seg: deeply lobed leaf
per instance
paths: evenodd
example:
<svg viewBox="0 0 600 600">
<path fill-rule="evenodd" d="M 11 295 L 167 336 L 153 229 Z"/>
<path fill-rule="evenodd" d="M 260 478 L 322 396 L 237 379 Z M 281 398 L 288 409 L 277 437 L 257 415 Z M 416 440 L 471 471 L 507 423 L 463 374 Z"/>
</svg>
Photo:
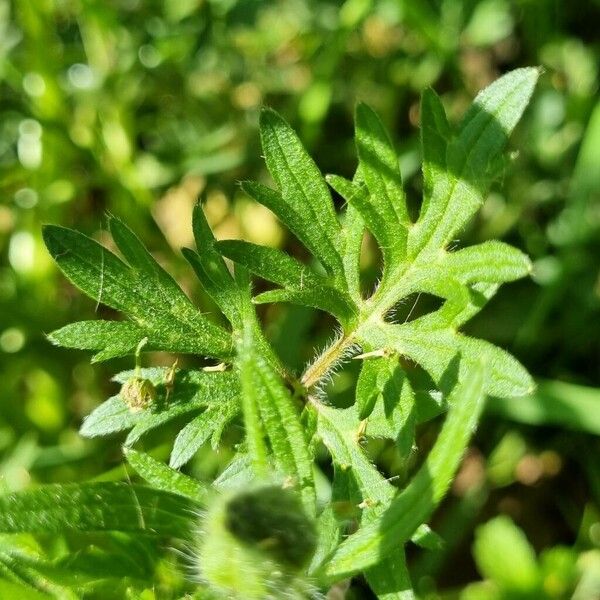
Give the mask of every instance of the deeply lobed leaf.
<svg viewBox="0 0 600 600">
<path fill-rule="evenodd" d="M 173 449 L 171 464 L 177 468 L 189 461 L 204 441 L 212 436 L 217 440 L 223 429 L 240 411 L 239 398 L 240 389 L 238 377 L 230 371 L 212 372 L 182 369 L 176 370 L 172 382 L 167 381 L 170 369 L 160 368 L 141 369 L 141 376 L 150 382 L 157 389 L 157 396 L 154 404 L 145 410 L 133 411 L 119 395 L 110 398 L 94 410 L 83 422 L 80 433 L 86 437 L 95 437 L 130 430 L 125 442 L 126 446 L 131 446 L 144 435 L 178 418 L 188 415 L 195 417 L 182 429 Z M 120 383 L 128 381 L 135 373 L 130 370 L 116 375 L 115 380 Z M 204 425 L 199 432 L 197 424 Z M 196 417 L 197 412 L 205 411 Z"/>
<path fill-rule="evenodd" d="M 335 580 L 375 565 L 395 550 L 399 544 L 407 540 L 428 517 L 446 492 L 476 425 L 483 406 L 483 367 L 476 365 L 464 382 L 455 389 L 450 402 L 450 411 L 432 451 L 409 485 L 397 495 L 378 518 L 360 529 L 341 544 L 325 568 L 325 575 Z"/>
<path fill-rule="evenodd" d="M 446 245 L 467 222 L 483 202 L 483 195 L 489 183 L 489 167 L 493 159 L 499 155 L 528 104 L 540 72 L 535 68 L 522 68 L 508 73 L 486 88 L 477 96 L 464 118 L 457 137 L 448 142 L 448 132 L 441 105 L 432 93 L 428 93 L 424 102 L 425 107 L 422 142 L 424 146 L 423 154 L 427 159 L 428 180 L 425 185 L 429 199 L 409 237 L 409 248 L 413 256 L 420 252 L 431 253 Z M 432 175 L 439 179 L 432 183 Z M 445 157 L 443 150 L 446 143 Z M 431 166 L 439 164 L 439 168 Z"/>
<path fill-rule="evenodd" d="M 47 225 L 44 229 L 44 239 L 49 251 L 66 276 L 79 288 L 99 303 L 103 303 L 124 313 L 140 328 L 148 339 L 148 348 L 219 357 L 228 357 L 231 351 L 230 335 L 223 329 L 204 318 L 183 293 L 157 265 L 149 266 L 146 259 L 139 256 L 140 250 L 133 240 L 134 236 L 127 237 L 128 245 L 122 244 L 130 258 L 134 258 L 137 266 L 143 265 L 144 269 L 140 271 L 129 267 L 114 254 L 93 240 L 78 232 L 61 227 Z M 126 230 L 123 225 L 118 227 L 121 234 Z M 135 344 L 129 351 L 135 350 Z"/>
<path fill-rule="evenodd" d="M 58 227 L 46 227 L 45 238 L 52 255 L 70 280 L 96 300 L 123 312 L 129 321 L 87 321 L 66 326 L 49 336 L 55 344 L 98 351 L 96 361 L 131 353 L 145 336 L 148 349 L 198 354 L 228 361 L 221 373 L 187 370 L 150 369 L 118 375 L 120 384 L 137 375 L 150 383 L 157 396 L 149 406 L 133 408 L 117 394 L 86 418 L 81 432 L 90 437 L 129 429 L 125 452 L 130 465 L 155 488 L 174 490 L 179 501 L 205 500 L 209 490 L 177 471 L 209 438 L 215 448 L 223 430 L 241 410 L 246 436 L 234 460 L 214 483 L 215 490 L 234 490 L 256 481 L 276 481 L 299 489 L 306 512 L 316 515 L 313 432 L 322 440 L 333 461 L 332 501 L 318 517 L 322 530 L 311 570 L 333 581 L 361 571 L 379 598 L 412 597 L 403 544 L 411 538 L 424 545 L 440 542 L 424 523 L 447 489 L 480 414 L 483 395 L 522 396 L 534 389 L 531 377 L 512 355 L 488 343 L 459 334 L 458 328 L 483 308 L 501 284 L 527 275 L 531 267 L 526 255 L 496 240 L 452 252 L 448 245 L 483 202 L 493 167 L 526 106 L 539 73 L 536 69 L 517 69 L 479 93 L 456 133 L 451 130 L 441 101 L 431 89 L 422 94 L 423 201 L 417 223 L 410 223 L 396 152 L 379 116 L 362 104 L 356 111 L 357 172 L 352 180 L 333 175 L 324 178 L 289 125 L 275 111 L 263 110 L 260 123 L 264 155 L 278 190 L 246 181 L 241 188 L 276 214 L 316 259 L 305 265 L 280 250 L 234 240 L 216 242 L 199 204 L 193 222 L 197 249 L 183 251 L 206 291 L 231 324 L 231 333 L 204 317 L 125 225 L 112 217 L 108 224 L 124 261 L 84 235 Z M 252 304 L 284 301 L 312 307 L 333 314 L 344 330 L 298 380 L 286 370 L 266 339 Z M 147 522 L 170 535 L 178 535 L 184 519 L 167 527 L 162 519 L 178 501 L 162 496 L 155 502 L 168 508 L 158 517 L 146 488 L 141 488 L 137 524 L 120 521 L 134 518 L 125 489 L 98 487 L 91 513 L 67 504 L 75 529 L 144 531 Z M 449 414 L 431 454 L 406 488 L 399 492 L 368 457 L 361 444 L 364 436 L 393 439 L 398 457 L 404 461 L 413 448 L 415 424 L 442 412 L 448 405 Z M 325 404 L 316 392 L 341 360 L 359 351 L 365 361 L 357 384 L 356 405 L 342 410 Z M 175 441 L 169 467 L 130 447 L 143 435 L 179 417 L 189 417 Z M 365 229 L 372 234 L 383 252 L 383 273 L 375 291 L 364 299 L 360 278 L 360 255 Z M 60 517 L 44 495 L 10 499 L 27 528 L 57 527 Z M 431 294 L 443 300 L 440 308 L 411 321 L 395 322 L 394 309 L 412 295 Z M 279 286 L 252 297 L 248 271 Z M 339 221 L 326 181 L 348 203 Z M 73 498 L 85 502 L 88 488 L 70 488 Z M 348 519 L 359 528 L 340 545 Z M 110 498 L 124 510 L 118 515 L 105 506 Z M 412 386 L 414 377 L 427 379 L 429 387 Z M 339 505 L 350 505 L 350 517 L 339 514 Z M 237 263 L 230 271 L 224 256 Z M 408 358 L 424 370 L 410 368 Z M 63 488 L 53 488 L 60 501 Z M 431 379 L 440 392 L 430 391 Z"/>
<path fill-rule="evenodd" d="M 339 279 L 343 274 L 343 265 L 339 246 L 341 230 L 329 191 L 316 165 L 306 152 L 296 134 L 282 118 L 274 111 L 266 109 L 261 114 L 260 127 L 261 139 L 266 162 L 270 172 L 281 193 L 281 201 L 272 202 L 270 207 L 287 224 L 289 214 L 293 214 L 290 227 L 301 232 L 300 238 L 321 262 L 329 274 Z"/>
</svg>

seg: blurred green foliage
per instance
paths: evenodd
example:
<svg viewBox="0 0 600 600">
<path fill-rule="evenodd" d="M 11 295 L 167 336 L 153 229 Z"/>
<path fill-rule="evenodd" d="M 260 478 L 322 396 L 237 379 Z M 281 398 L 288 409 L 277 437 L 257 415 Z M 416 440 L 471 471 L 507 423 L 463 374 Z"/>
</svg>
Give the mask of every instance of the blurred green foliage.
<svg viewBox="0 0 600 600">
<path fill-rule="evenodd" d="M 439 590 L 458 590 L 480 576 L 491 580 L 488 596 L 471 587 L 464 591 L 464 598 L 500 598 L 513 583 L 508 562 L 501 578 L 487 568 L 486 547 L 497 553 L 504 543 L 524 549 L 538 578 L 550 569 L 559 581 L 548 597 L 566 598 L 579 578 L 597 595 L 600 536 L 600 452 L 598 420 L 600 375 L 600 108 L 598 88 L 600 2 L 545 0 L 294 0 L 271 2 L 252 0 L 6 0 L 0 4 L 0 464 L 0 490 L 16 490 L 40 482 L 124 478 L 117 443 L 82 441 L 76 433 L 83 416 L 113 391 L 108 374 L 132 362 L 92 367 L 81 353 L 55 349 L 43 334 L 71 321 L 111 315 L 109 308 L 94 306 L 60 277 L 41 244 L 41 223 L 52 222 L 74 227 L 105 242 L 105 215 L 109 212 L 125 219 L 206 310 L 211 307 L 182 269 L 178 248 L 191 242 L 190 214 L 199 193 L 204 195 L 207 213 L 218 236 L 239 237 L 302 252 L 269 212 L 251 203 L 236 187 L 239 179 L 266 177 L 258 146 L 257 122 L 260 105 L 274 105 L 296 128 L 323 171 L 350 175 L 354 171 L 352 113 L 358 99 L 373 105 L 393 131 L 410 199 L 419 195 L 418 102 L 421 89 L 432 85 L 441 95 L 449 114 L 458 119 L 472 96 L 502 72 L 522 65 L 543 65 L 545 74 L 512 144 L 521 151 L 498 168 L 497 185 L 467 233 L 465 243 L 500 237 L 526 251 L 535 262 L 533 280 L 508 285 L 470 327 L 470 332 L 510 349 L 543 383 L 537 395 L 518 406 L 492 401 L 475 447 L 434 525 L 447 541 L 444 550 L 411 556 L 421 594 L 435 599 Z M 287 362 L 299 364 L 308 358 L 305 335 L 318 340 L 325 328 L 301 308 L 276 309 L 269 311 L 270 333 Z M 507 520 L 496 520 L 477 530 L 474 562 L 470 550 L 475 524 L 500 513 L 511 515 L 525 533 L 516 533 Z M 368 277 L 376 278 L 374 244 L 364 246 L 363 265 Z M 218 458 L 201 450 L 192 469 L 209 473 Z M 166 456 L 165 439 L 156 439 L 156 456 Z"/>
</svg>

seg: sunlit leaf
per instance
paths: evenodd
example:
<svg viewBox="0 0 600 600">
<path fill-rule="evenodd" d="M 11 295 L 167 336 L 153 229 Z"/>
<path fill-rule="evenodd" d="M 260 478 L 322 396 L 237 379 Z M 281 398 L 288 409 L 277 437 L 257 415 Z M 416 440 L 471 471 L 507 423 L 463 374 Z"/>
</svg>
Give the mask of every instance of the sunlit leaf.
<svg viewBox="0 0 600 600">
<path fill-rule="evenodd" d="M 445 494 L 461 459 L 483 406 L 483 368 L 475 366 L 465 381 L 455 389 L 450 402 L 451 409 L 433 448 L 423 465 L 405 489 L 398 494 L 376 520 L 362 527 L 340 545 L 325 568 L 325 575 L 335 579 L 368 568 L 392 553 L 397 546 L 408 539 L 427 518 Z"/>
<path fill-rule="evenodd" d="M 186 538 L 192 532 L 194 511 L 198 510 L 198 504 L 181 496 L 146 487 L 120 483 L 85 483 L 81 484 L 55 484 L 21 492 L 0 496 L 0 532 L 7 533 L 27 532 L 44 533 L 61 533 L 67 531 L 95 532 L 104 531 L 136 532 L 151 535 L 172 536 Z"/>
<path fill-rule="evenodd" d="M 126 459 L 133 469 L 150 485 L 160 490 L 179 494 L 197 501 L 202 501 L 206 499 L 208 491 L 206 486 L 202 485 L 198 480 L 193 479 L 158 461 L 147 454 L 127 447 L 124 452 Z"/>
<path fill-rule="evenodd" d="M 223 329 L 204 318 L 179 289 L 175 292 L 165 284 L 165 276 L 156 276 L 155 284 L 143 273 L 129 267 L 115 255 L 93 240 L 78 232 L 61 227 L 48 225 L 44 229 L 44 239 L 51 254 L 67 277 L 78 287 L 95 300 L 125 313 L 144 331 L 144 336 L 148 338 L 148 348 L 221 357 L 228 356 L 231 350 L 230 336 Z"/>
</svg>

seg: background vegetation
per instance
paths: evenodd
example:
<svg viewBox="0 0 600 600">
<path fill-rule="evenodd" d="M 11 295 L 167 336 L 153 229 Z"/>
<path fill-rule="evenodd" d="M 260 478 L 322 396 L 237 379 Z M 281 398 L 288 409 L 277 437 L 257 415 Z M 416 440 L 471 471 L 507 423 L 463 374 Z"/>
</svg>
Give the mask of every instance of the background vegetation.
<svg viewBox="0 0 600 600">
<path fill-rule="evenodd" d="M 0 3 L 0 472 L 0 494 L 44 482 L 127 479 L 117 439 L 106 441 L 83 440 L 76 433 L 85 414 L 116 390 L 109 377 L 118 369 L 132 367 L 130 359 L 92 366 L 84 353 L 51 347 L 43 334 L 71 321 L 110 316 L 110 309 L 95 305 L 67 283 L 44 250 L 40 231 L 42 222 L 61 223 L 106 241 L 105 214 L 122 216 L 199 303 L 209 309 L 177 249 L 192 242 L 191 211 L 200 193 L 217 237 L 238 237 L 302 253 L 269 211 L 250 201 L 236 186 L 240 179 L 265 179 L 257 132 L 258 109 L 272 105 L 294 125 L 323 171 L 351 175 L 355 167 L 352 114 L 358 99 L 373 105 L 393 131 L 409 196 L 419 198 L 418 103 L 421 90 L 430 85 L 440 92 L 449 115 L 457 119 L 476 92 L 505 71 L 523 65 L 542 65 L 546 71 L 511 144 L 514 154 L 498 170 L 497 185 L 464 237 L 471 243 L 498 236 L 530 254 L 535 264 L 533 279 L 507 285 L 467 330 L 512 351 L 541 383 L 535 397 L 510 401 L 490 400 L 483 423 L 451 493 L 432 524 L 447 541 L 443 549 L 410 556 L 415 585 L 423 596 L 451 595 L 478 598 L 482 588 L 469 583 L 484 578 L 494 581 L 500 598 L 524 593 L 534 573 L 550 598 L 600 596 L 600 183 L 600 108 L 598 86 L 600 1 L 562 2 L 555 0 L 374 0 L 261 2 L 257 0 L 16 0 Z M 278 350 L 291 364 L 302 365 L 332 323 L 303 309 L 279 306 L 262 312 Z M 191 463 L 192 473 L 212 473 L 223 459 L 206 448 Z M 362 259 L 367 277 L 376 278 L 377 247 L 366 244 Z M 157 457 L 169 454 L 167 432 L 147 443 Z M 353 377 L 341 375 L 337 391 L 343 396 Z"/>
</svg>

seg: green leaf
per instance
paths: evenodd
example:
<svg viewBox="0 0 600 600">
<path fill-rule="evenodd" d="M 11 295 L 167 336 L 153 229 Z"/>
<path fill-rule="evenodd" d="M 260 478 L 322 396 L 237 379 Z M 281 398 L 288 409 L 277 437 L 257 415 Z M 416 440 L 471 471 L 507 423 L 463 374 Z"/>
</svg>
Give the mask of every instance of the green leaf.
<svg viewBox="0 0 600 600">
<path fill-rule="evenodd" d="M 248 454 L 242 452 L 238 452 L 229 464 L 217 478 L 213 482 L 213 486 L 219 490 L 238 490 L 251 485 L 254 480 L 254 473 L 252 467 L 252 463 Z"/>
<path fill-rule="evenodd" d="M 260 465 L 265 462 L 261 431 L 264 430 L 269 440 L 275 461 L 283 475 L 291 477 L 294 484 L 299 490 L 308 514 L 314 515 L 316 503 L 312 459 L 297 409 L 289 392 L 270 364 L 256 352 L 251 329 L 247 327 L 239 347 L 242 376 L 243 404 L 249 447 L 256 463 Z M 257 418 L 260 414 L 260 424 Z"/>
<path fill-rule="evenodd" d="M 241 389 L 241 402 L 248 453 L 255 474 L 259 479 L 266 478 L 268 471 L 268 453 L 264 437 L 265 433 L 262 424 L 259 410 L 260 398 L 258 389 L 255 384 L 255 370 L 253 358 L 253 334 L 251 326 L 247 325 L 244 329 L 244 334 L 238 342 L 238 348 Z"/>
<path fill-rule="evenodd" d="M 434 295 L 449 301 L 439 310 L 426 318 L 430 319 L 435 315 L 441 317 L 441 322 L 445 325 L 449 324 L 448 318 L 452 318 L 455 313 L 468 305 L 470 298 L 468 288 L 460 283 L 454 276 L 437 263 L 430 261 L 428 265 L 414 264 L 412 272 L 406 273 L 402 281 L 398 282 L 393 293 L 403 298 L 415 293 L 425 293 Z"/>
<path fill-rule="evenodd" d="M 328 175 L 327 180 L 332 187 L 347 200 L 348 204 L 358 212 L 366 226 L 376 238 L 381 248 L 384 258 L 384 263 L 389 266 L 395 262 L 397 251 L 398 235 L 392 230 L 388 221 L 389 217 L 374 203 L 373 198 L 364 187 L 352 183 L 337 175 Z"/>
<path fill-rule="evenodd" d="M 397 549 L 394 553 L 386 558 L 378 564 L 370 567 L 366 573 L 366 579 L 378 600 L 415 600 L 416 597 L 413 590 L 406 562 L 405 554 L 403 549 Z"/>
<path fill-rule="evenodd" d="M 411 384 L 399 363 L 398 355 L 377 359 L 366 360 L 358 380 L 357 389 L 357 406 L 360 411 L 360 406 L 371 389 L 372 394 L 368 400 L 374 405 L 366 421 L 365 435 L 372 437 L 383 437 L 395 441 L 401 457 L 407 457 L 414 444 L 414 435 L 417 418 L 417 408 L 415 404 L 415 396 Z M 375 368 L 368 363 L 376 363 L 375 374 L 375 379 L 372 383 L 373 387 L 369 389 L 369 382 L 364 380 L 363 373 L 366 367 L 369 371 Z"/>
<path fill-rule="evenodd" d="M 239 381 L 237 377 L 232 371 L 218 372 L 211 372 L 191 370 L 180 370 L 176 372 L 172 386 L 166 387 L 164 379 L 167 369 L 142 369 L 142 376 L 150 381 L 156 386 L 158 396 L 155 406 L 143 411 L 125 441 L 125 445 L 131 446 L 145 434 L 182 415 L 188 414 L 211 405 L 225 406 L 234 401 L 239 395 Z M 126 375 L 120 374 L 121 379 Z M 129 377 L 134 373 L 130 372 Z"/>
<path fill-rule="evenodd" d="M 377 218 L 377 229 L 371 230 L 380 242 L 386 254 L 392 260 L 400 261 L 404 258 L 409 220 L 398 160 L 391 140 L 380 119 L 372 109 L 363 104 L 358 104 L 356 111 L 356 143 L 359 160 L 359 171 L 369 191 L 369 201 Z M 369 224 L 362 210 L 360 211 L 368 226 Z M 360 203 L 355 206 L 360 210 Z"/>
<path fill-rule="evenodd" d="M 364 360 L 357 382 L 356 391 L 356 403 L 360 419 L 366 419 L 372 412 L 376 402 L 382 391 L 382 384 L 378 383 L 381 377 L 381 373 L 384 368 L 383 361 L 378 359 Z M 388 375 L 387 364 L 385 367 L 385 375 Z"/>
<path fill-rule="evenodd" d="M 157 349 L 219 357 L 228 357 L 231 351 L 231 339 L 227 332 L 204 318 L 179 289 L 178 294 L 167 290 L 165 278 L 155 274 L 155 281 L 148 277 L 146 272 L 138 272 L 130 268 L 112 253 L 96 242 L 80 233 L 62 227 L 47 225 L 43 229 L 44 239 L 49 251 L 67 278 L 84 292 L 99 302 L 125 313 L 141 328 L 148 339 L 148 349 Z"/>
<path fill-rule="evenodd" d="M 164 302 L 168 304 L 173 312 L 185 314 L 190 311 L 190 301 L 175 281 L 158 263 L 134 233 L 121 221 L 112 215 L 108 222 L 110 233 L 115 243 L 125 259 L 135 272 L 143 275 L 146 282 L 151 281 L 153 285 L 160 294 Z"/>
<path fill-rule="evenodd" d="M 142 417 L 142 413 L 133 413 L 120 396 L 113 396 L 104 402 L 94 410 L 91 414 L 84 418 L 80 431 L 81 435 L 89 438 L 107 435 L 126 430 L 134 426 Z"/>
<path fill-rule="evenodd" d="M 128 462 L 135 471 L 149 484 L 157 489 L 178 494 L 192 499 L 201 502 L 205 501 L 208 495 L 208 488 L 198 481 L 179 472 L 161 462 L 156 460 L 146 453 L 140 452 L 130 448 L 124 448 L 124 454 Z"/>
<path fill-rule="evenodd" d="M 244 265 L 252 272 L 267 280 L 275 283 L 283 287 L 298 289 L 326 283 L 326 279 L 316 273 L 312 269 L 280 250 L 239 240 L 224 240 L 217 243 L 218 249 L 227 257 L 237 263 Z"/>
<path fill-rule="evenodd" d="M 360 275 L 360 258 L 365 227 L 363 219 L 358 211 L 352 206 L 348 204 L 344 216 L 344 226 L 343 230 L 344 238 L 344 245 L 343 260 L 347 286 L 350 295 L 354 302 L 358 304 L 362 302 Z"/>
<path fill-rule="evenodd" d="M 480 360 L 484 360 L 488 366 L 484 383 L 485 394 L 499 396 L 527 396 L 535 390 L 535 383 L 530 375 L 520 362 L 507 352 L 500 348 L 486 341 L 465 336 L 457 335 L 458 351 L 463 358 L 465 366 L 474 364 Z"/>
<path fill-rule="evenodd" d="M 280 302 L 289 302 L 297 305 L 313 307 L 324 311 L 334 315 L 343 326 L 347 326 L 356 315 L 353 309 L 336 290 L 328 286 L 317 287 L 297 290 L 287 289 L 280 289 L 272 290 L 259 294 L 252 299 L 255 304 L 262 304 Z"/>
<path fill-rule="evenodd" d="M 481 205 L 489 177 L 488 168 L 504 147 L 508 138 L 527 106 L 540 72 L 537 68 L 524 68 L 511 71 L 480 92 L 464 118 L 458 136 L 448 144 L 443 170 L 434 171 L 439 180 L 433 186 L 426 182 L 426 188 L 431 191 L 429 202 L 409 237 L 410 254 L 414 256 L 420 252 L 431 254 L 444 247 L 464 225 Z M 429 130 L 442 131 L 432 143 L 429 136 L 422 141 L 429 146 L 423 151 L 429 162 L 440 160 L 445 128 L 440 107 L 431 94 L 426 99 L 431 108 L 423 114 L 422 128 Z"/>
<path fill-rule="evenodd" d="M 81 321 L 67 325 L 49 334 L 48 339 L 54 344 L 65 347 L 89 350 L 101 350 L 93 357 L 92 362 L 97 362 L 120 356 L 125 356 L 134 352 L 141 339 L 145 336 L 145 331 L 133 323 L 124 321 L 112 321 L 94 320 L 92 321 Z"/>
<path fill-rule="evenodd" d="M 258 276 L 282 286 L 284 290 L 273 290 L 259 295 L 253 300 L 258 303 L 288 301 L 317 308 L 333 314 L 342 322 L 347 322 L 354 313 L 353 303 L 346 294 L 339 291 L 329 284 L 327 279 L 280 250 L 237 240 L 226 240 L 217 243 L 218 249 L 226 256 L 237 263 L 243 265 Z"/>
<path fill-rule="evenodd" d="M 334 190 L 348 202 L 344 215 L 344 222 L 342 231 L 343 247 L 342 258 L 347 290 L 353 302 L 358 306 L 362 299 L 360 285 L 360 256 L 365 227 L 363 219 L 359 211 L 354 205 L 356 196 L 361 196 L 356 202 L 366 202 L 367 192 L 366 187 L 350 181 L 340 176 L 334 175 L 327 175 L 326 180 Z"/>
<path fill-rule="evenodd" d="M 111 218 L 110 228 L 123 260 L 83 235 L 51 226 L 44 234 L 52 254 L 70 279 L 91 296 L 124 313 L 130 321 L 96 321 L 74 324 L 51 334 L 54 342 L 99 351 L 97 358 L 126 355 L 148 337 L 146 349 L 193 353 L 225 360 L 210 372 L 159 368 L 123 372 L 115 379 L 128 388 L 102 405 L 84 422 L 82 433 L 92 436 L 130 429 L 125 445 L 175 419 L 181 424 L 170 459 L 170 467 L 141 452 L 125 448 L 127 460 L 156 490 L 140 487 L 95 488 L 88 496 L 85 486 L 49 488 L 53 501 L 36 499 L 5 511 L 0 502 L 0 523 L 53 530 L 152 532 L 179 537 L 193 530 L 196 512 L 212 493 L 201 484 L 171 468 L 183 466 L 209 438 L 215 448 L 224 429 L 241 409 L 245 434 L 227 468 L 213 482 L 216 494 L 268 482 L 297 487 L 309 516 L 319 515 L 319 544 L 309 571 L 320 584 L 361 573 L 379 598 L 413 598 L 404 547 L 409 539 L 426 547 L 439 547 L 441 541 L 425 524 L 447 490 L 480 415 L 484 393 L 506 396 L 526 395 L 534 384 L 522 365 L 499 347 L 458 334 L 458 328 L 481 309 L 503 283 L 528 274 L 530 261 L 516 249 L 494 240 L 453 252 L 447 247 L 482 203 L 508 137 L 525 108 L 539 72 L 533 68 L 511 72 L 478 95 L 455 136 L 451 131 L 440 98 L 426 90 L 421 104 L 424 196 L 418 222 L 410 223 L 396 152 L 378 116 L 363 104 L 357 108 L 356 143 L 360 163 L 352 181 L 329 175 L 327 182 L 347 202 L 340 226 L 328 185 L 296 135 L 279 115 L 267 109 L 261 115 L 261 138 L 267 164 L 278 190 L 247 182 L 242 189 L 273 211 L 315 258 L 305 265 L 280 250 L 234 240 L 216 242 L 200 205 L 195 208 L 193 225 L 197 249 L 183 251 L 206 291 L 231 324 L 231 333 L 204 317 L 125 225 Z M 265 337 L 253 304 L 284 301 L 328 311 L 342 324 L 342 331 L 302 374 L 289 373 Z M 325 382 L 341 362 L 360 352 L 364 362 L 357 384 L 355 405 L 341 410 L 321 400 Z M 399 490 L 388 472 L 409 471 L 416 424 L 449 411 L 434 448 L 407 486 Z M 383 273 L 374 292 L 362 296 L 359 257 L 366 228 L 373 234 L 383 253 Z M 293 347 L 295 369 L 307 348 L 292 342 L 309 323 L 293 308 L 276 326 L 277 348 Z M 397 307 L 413 295 L 432 294 L 444 301 L 438 310 L 399 324 Z M 333 481 L 314 467 L 321 440 L 332 458 Z M 143 378 L 149 400 L 141 406 L 131 401 L 132 377 Z M 276 285 L 252 298 L 249 271 Z M 407 359 L 420 364 L 421 368 L 404 371 Z M 236 261 L 231 271 L 223 256 Z M 395 446 L 372 438 L 392 439 Z M 160 494 L 155 504 L 148 495 Z"/>
<path fill-rule="evenodd" d="M 176 437 L 169 463 L 173 469 L 177 469 L 187 463 L 207 440 L 216 434 L 217 443 L 224 428 L 238 413 L 239 407 L 237 400 L 231 402 L 216 404 L 209 407 L 185 426 Z"/>
<path fill-rule="evenodd" d="M 236 402 L 239 395 L 239 379 L 232 371 L 212 372 L 183 369 L 176 369 L 172 383 L 168 385 L 167 378 L 171 369 L 163 368 L 141 369 L 141 377 L 151 382 L 156 390 L 156 399 L 152 406 L 147 409 L 133 412 L 119 396 L 114 396 L 99 406 L 84 420 L 80 433 L 86 437 L 95 437 L 132 429 L 126 440 L 126 445 L 131 445 L 148 432 L 182 415 L 195 412 L 212 405 L 219 406 L 227 406 Z M 135 371 L 125 371 L 114 376 L 114 381 L 123 384 L 135 375 Z"/>
<path fill-rule="evenodd" d="M 365 359 L 357 382 L 356 393 L 356 401 L 360 419 L 366 419 L 372 412 L 378 399 L 382 400 L 386 415 L 391 415 L 395 407 L 400 401 L 404 386 L 410 386 L 399 364 L 398 355 L 392 355 Z"/>
<path fill-rule="evenodd" d="M 430 205 L 432 197 L 436 197 L 436 185 L 443 180 L 443 174 L 446 167 L 446 157 L 448 144 L 452 135 L 441 100 L 431 88 L 424 90 L 421 101 L 421 136 L 423 184 L 423 201 L 420 213 L 420 219 L 424 219 Z"/>
<path fill-rule="evenodd" d="M 463 150 L 455 154 L 449 153 L 449 165 L 456 163 L 460 167 L 455 171 L 467 169 L 475 177 L 485 177 L 486 170 L 492 160 L 504 147 L 508 138 L 516 126 L 528 104 L 541 71 L 537 68 L 529 68 L 516 69 L 499 78 L 480 92 L 465 115 L 461 124 L 458 139 L 451 150 Z"/>
<path fill-rule="evenodd" d="M 360 430 L 360 421 L 355 406 L 345 409 L 338 409 L 322 405 L 318 408 L 318 434 L 331 454 L 335 463 L 344 471 L 350 469 L 363 499 L 367 499 L 373 503 L 385 505 L 393 496 L 394 488 L 372 464 L 359 446 Z"/>
<path fill-rule="evenodd" d="M 296 235 L 303 234 L 300 238 L 330 274 L 338 277 L 343 276 L 343 266 L 339 246 L 341 231 L 328 188 L 320 172 L 312 159 L 306 152 L 296 134 L 283 119 L 273 110 L 266 109 L 261 112 L 260 131 L 263 150 L 268 168 L 281 193 L 282 203 L 274 211 L 281 220 L 285 222 Z"/>
<path fill-rule="evenodd" d="M 422 548 L 430 550 L 440 550 L 444 548 L 445 543 L 444 539 L 427 525 L 422 523 L 417 529 L 410 540 Z"/>
<path fill-rule="evenodd" d="M 7 533 L 29 532 L 38 533 L 62 533 L 66 531 L 96 532 L 101 531 L 118 531 L 187 538 L 192 532 L 194 525 L 193 515 L 198 511 L 198 504 L 181 496 L 141 486 L 112 482 L 110 483 L 52 484 L 35 489 L 0 496 L 0 532 Z"/>
<path fill-rule="evenodd" d="M 469 247 L 447 254 L 441 265 L 441 269 L 447 269 L 448 273 L 464 284 L 471 284 L 480 282 L 491 283 L 502 283 L 516 280 L 525 276 L 531 272 L 531 262 L 527 256 L 515 248 L 499 241 L 488 241 L 481 244 Z"/>
<path fill-rule="evenodd" d="M 457 329 L 480 311 L 495 294 L 499 288 L 498 284 L 477 283 L 467 287 L 452 279 L 448 279 L 437 288 L 431 284 L 436 281 L 432 279 L 426 283 L 431 287 L 429 293 L 443 297 L 444 287 L 446 292 L 445 297 L 447 301 L 436 311 L 427 314 L 419 318 L 419 326 L 422 330 Z"/>
<path fill-rule="evenodd" d="M 498 516 L 476 529 L 473 553 L 478 569 L 483 576 L 495 582 L 508 595 L 538 597 L 543 595 L 541 583 L 541 576 L 534 550 L 521 530 L 507 516 Z"/>
<path fill-rule="evenodd" d="M 395 489 L 371 463 L 359 445 L 360 435 L 360 423 L 355 407 L 341 410 L 320 405 L 318 416 L 318 433 L 333 457 L 334 462 L 342 471 L 351 475 L 358 488 L 364 509 L 361 523 L 368 523 L 374 521 L 388 505 L 395 493 Z M 369 584 L 379 597 L 388 598 L 410 598 L 411 585 L 405 562 L 403 549 L 398 549 L 378 564 L 368 569 L 366 574 Z"/>
<path fill-rule="evenodd" d="M 242 303 L 250 303 L 249 289 L 245 289 L 239 285 L 229 271 L 221 255 L 215 248 L 215 239 L 207 222 L 201 205 L 197 204 L 194 209 L 193 216 L 193 229 L 198 253 L 186 248 L 182 250 L 184 256 L 192 266 L 204 288 L 230 322 L 237 328 L 241 327 L 242 319 Z"/>
<path fill-rule="evenodd" d="M 374 521 L 362 527 L 340 545 L 324 569 L 324 575 L 334 580 L 353 574 L 376 564 L 395 550 L 401 543 L 406 541 L 429 516 L 446 492 L 476 425 L 483 406 L 483 369 L 478 364 L 469 374 L 467 379 L 457 386 L 450 400 L 450 409 L 437 441 L 425 462 L 407 487 L 396 496 L 385 511 Z"/>
<path fill-rule="evenodd" d="M 317 542 L 315 552 L 307 571 L 310 573 L 317 569 L 335 548 L 338 545 L 341 534 L 340 526 L 336 517 L 332 499 L 324 508 L 318 517 L 316 522 Z"/>
<path fill-rule="evenodd" d="M 486 394 L 498 396 L 524 396 L 530 394 L 536 387 L 531 377 L 522 365 L 513 357 L 503 350 L 485 341 L 461 335 L 453 329 L 425 329 L 421 327 L 421 319 L 401 325 L 385 325 L 380 327 L 378 332 L 371 330 L 373 347 L 392 349 L 398 353 L 410 358 L 422 366 L 431 376 L 438 386 L 442 383 L 458 353 L 461 357 L 458 378 L 462 379 L 468 371 L 481 360 L 486 360 L 488 365 L 484 386 Z"/>
</svg>

